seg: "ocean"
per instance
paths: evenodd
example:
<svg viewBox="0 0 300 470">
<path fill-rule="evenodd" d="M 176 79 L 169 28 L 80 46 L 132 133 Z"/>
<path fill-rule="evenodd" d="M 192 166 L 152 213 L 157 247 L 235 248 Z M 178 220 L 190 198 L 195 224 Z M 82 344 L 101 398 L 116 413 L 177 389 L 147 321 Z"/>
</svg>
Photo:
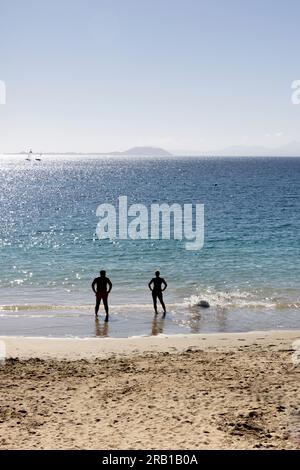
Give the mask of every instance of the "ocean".
<svg viewBox="0 0 300 470">
<path fill-rule="evenodd" d="M 153 157 L 45 155 L 41 162 L 28 162 L 23 155 L 4 156 L 0 157 L 0 335 L 67 337 L 124 337 L 145 335 L 245 331 L 300 328 L 299 258 L 300 210 L 300 158 L 241 158 Z M 182 240 L 99 240 L 96 233 L 98 205 L 104 203 L 117 204 L 119 195 L 126 195 L 129 204 L 138 203 L 148 206 L 153 203 L 204 204 L 205 218 L 205 240 L 202 250 L 187 251 Z M 103 307 L 101 307 L 99 323 L 94 320 L 94 297 L 90 284 L 101 269 L 105 269 L 113 284 L 110 300 L 111 319 L 108 325 L 103 325 Z M 157 268 L 169 284 L 164 296 L 167 307 L 167 318 L 154 317 L 151 294 L 147 286 Z M 208 301 L 211 308 L 204 309 L 198 306 L 200 300 Z"/>
</svg>

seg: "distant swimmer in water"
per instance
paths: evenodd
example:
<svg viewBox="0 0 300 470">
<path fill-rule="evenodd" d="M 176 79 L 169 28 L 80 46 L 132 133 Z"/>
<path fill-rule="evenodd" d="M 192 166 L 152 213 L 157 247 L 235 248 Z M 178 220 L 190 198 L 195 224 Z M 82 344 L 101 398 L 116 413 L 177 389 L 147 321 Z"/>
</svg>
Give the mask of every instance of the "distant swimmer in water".
<svg viewBox="0 0 300 470">
<path fill-rule="evenodd" d="M 106 313 L 105 322 L 108 322 L 109 316 L 108 300 L 108 296 L 112 288 L 112 284 L 109 278 L 106 277 L 106 271 L 102 270 L 100 272 L 100 277 L 95 278 L 92 283 L 92 289 L 96 296 L 95 315 L 97 319 L 98 313 L 101 301 L 103 301 L 104 308 Z"/>
<path fill-rule="evenodd" d="M 166 313 L 166 309 L 165 304 L 163 300 L 163 293 L 167 287 L 167 283 L 164 279 L 160 277 L 160 272 L 156 270 L 155 275 L 156 277 L 152 278 L 148 285 L 149 288 L 152 292 L 153 303 L 155 312 L 155 314 L 158 314 L 157 309 L 157 298 L 158 298 L 163 309 L 164 315 L 165 317 Z"/>
</svg>

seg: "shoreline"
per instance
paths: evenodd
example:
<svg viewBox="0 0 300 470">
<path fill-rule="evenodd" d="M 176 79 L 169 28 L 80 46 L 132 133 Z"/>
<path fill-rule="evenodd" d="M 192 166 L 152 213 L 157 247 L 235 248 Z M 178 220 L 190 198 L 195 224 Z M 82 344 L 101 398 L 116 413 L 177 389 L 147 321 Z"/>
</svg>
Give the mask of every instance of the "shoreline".
<svg viewBox="0 0 300 470">
<path fill-rule="evenodd" d="M 276 351 L 288 347 L 291 351 L 293 342 L 300 339 L 300 330 L 270 330 L 268 331 L 258 331 L 226 333 L 183 334 L 148 336 L 136 336 L 125 338 L 72 338 L 36 337 L 0 336 L 0 344 L 2 348 L 2 357 L 24 359 L 38 358 L 43 359 L 72 360 L 86 359 L 91 360 L 108 358 L 114 356 L 127 356 L 150 353 L 180 353 L 188 349 L 205 351 L 209 350 L 222 351 L 235 350 L 241 347 L 249 348 L 255 346 L 266 347 Z"/>
</svg>

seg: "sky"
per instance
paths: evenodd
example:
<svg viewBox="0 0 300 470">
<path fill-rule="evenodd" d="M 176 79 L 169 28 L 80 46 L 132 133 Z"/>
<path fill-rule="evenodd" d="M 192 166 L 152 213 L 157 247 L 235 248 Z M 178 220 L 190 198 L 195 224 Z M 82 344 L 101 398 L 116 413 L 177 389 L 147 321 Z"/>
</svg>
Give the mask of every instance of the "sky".
<svg viewBox="0 0 300 470">
<path fill-rule="evenodd" d="M 83 152 L 123 150 L 133 146 L 157 146 L 179 152 L 222 148 L 231 145 L 263 145 L 275 147 L 300 138 L 300 106 L 291 102 L 291 82 L 300 79 L 299 53 L 300 35 L 299 21 L 300 13 L 300 0 L 38 0 L 0 0 L 0 79 L 6 86 L 6 104 L 0 104 L 0 152 L 37 151 Z"/>
</svg>

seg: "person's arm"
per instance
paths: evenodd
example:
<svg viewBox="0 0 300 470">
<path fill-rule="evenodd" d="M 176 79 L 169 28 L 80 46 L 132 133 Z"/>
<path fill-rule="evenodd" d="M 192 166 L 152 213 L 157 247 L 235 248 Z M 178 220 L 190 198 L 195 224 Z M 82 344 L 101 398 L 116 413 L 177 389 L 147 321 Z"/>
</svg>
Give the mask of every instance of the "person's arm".
<svg viewBox="0 0 300 470">
<path fill-rule="evenodd" d="M 164 291 L 165 291 L 167 287 L 167 282 L 163 279 L 162 278 L 162 283 L 164 286 L 165 287 L 161 290 Z"/>
<path fill-rule="evenodd" d="M 96 283 L 96 279 L 93 280 L 95 281 L 93 281 L 91 286 L 93 291 L 95 294 L 96 296 L 96 291 L 95 287 Z"/>
<path fill-rule="evenodd" d="M 111 292 L 112 288 L 112 284 L 109 278 L 107 278 L 107 282 L 109 286 L 108 293 L 109 294 Z"/>
<path fill-rule="evenodd" d="M 153 289 L 151 288 L 152 282 L 153 284 L 153 279 L 151 279 L 151 280 L 148 284 L 148 286 L 151 292 Z"/>
</svg>

